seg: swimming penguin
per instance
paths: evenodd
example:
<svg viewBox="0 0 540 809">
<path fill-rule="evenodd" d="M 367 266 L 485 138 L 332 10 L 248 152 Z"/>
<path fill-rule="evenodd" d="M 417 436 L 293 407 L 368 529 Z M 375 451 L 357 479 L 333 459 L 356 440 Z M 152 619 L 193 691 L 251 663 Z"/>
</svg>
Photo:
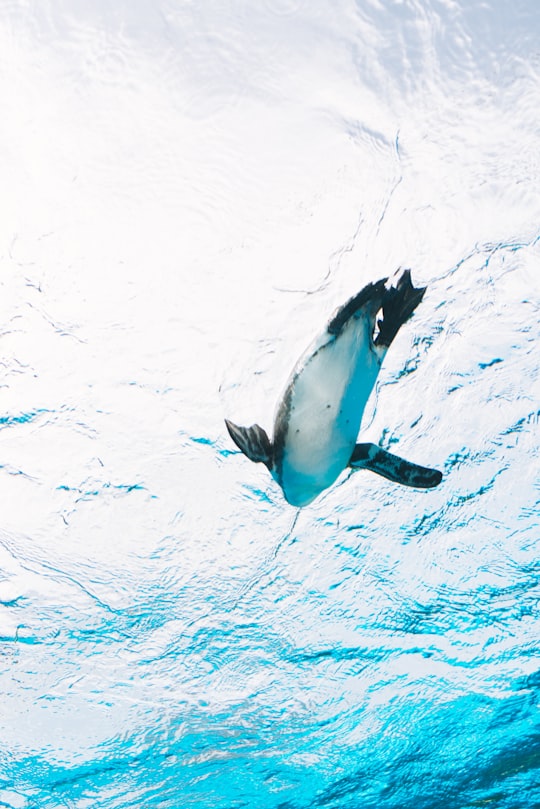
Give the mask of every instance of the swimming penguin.
<svg viewBox="0 0 540 809">
<path fill-rule="evenodd" d="M 387 286 L 388 278 L 369 284 L 336 311 L 323 332 L 306 351 L 295 366 L 277 409 L 272 443 L 263 428 L 256 424 L 246 428 L 224 420 L 233 441 L 250 460 L 264 463 L 281 488 L 288 503 L 299 507 L 306 506 L 334 482 L 344 469 L 367 469 L 397 483 L 418 488 L 433 488 L 443 479 L 441 472 L 414 464 L 392 454 L 372 443 L 356 443 L 363 412 L 388 349 L 399 329 L 409 318 L 422 299 L 426 288 L 415 288 L 412 284 L 409 270 L 404 270 L 394 286 Z M 382 318 L 377 321 L 377 315 L 382 309 Z"/>
</svg>

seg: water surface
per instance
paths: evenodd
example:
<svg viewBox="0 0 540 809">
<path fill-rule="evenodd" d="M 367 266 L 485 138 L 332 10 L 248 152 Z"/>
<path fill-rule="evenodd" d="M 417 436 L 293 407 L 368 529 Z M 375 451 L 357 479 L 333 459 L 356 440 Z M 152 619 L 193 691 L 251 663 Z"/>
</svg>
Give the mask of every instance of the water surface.
<svg viewBox="0 0 540 809">
<path fill-rule="evenodd" d="M 540 181 L 540 19 L 535 2 L 294 0 L 114 2 L 0 2 L 1 175 L 0 276 L 1 397 L 0 414 L 0 805 L 16 809 L 123 809 L 129 807 L 407 809 L 531 808 L 540 804 L 538 500 Z M 429 286 L 424 301 L 386 358 L 361 434 L 419 463 L 444 469 L 444 483 L 431 493 L 403 489 L 367 473 L 352 474 L 300 513 L 288 507 L 267 472 L 233 451 L 222 418 L 271 428 L 274 407 L 295 359 L 346 296 L 400 267 L 411 267 L 415 284 Z"/>
</svg>

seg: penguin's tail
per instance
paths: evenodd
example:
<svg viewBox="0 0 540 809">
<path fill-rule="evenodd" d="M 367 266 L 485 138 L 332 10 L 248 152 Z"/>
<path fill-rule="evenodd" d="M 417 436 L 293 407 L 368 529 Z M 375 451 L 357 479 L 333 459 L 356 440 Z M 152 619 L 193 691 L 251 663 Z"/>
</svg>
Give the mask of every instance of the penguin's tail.
<svg viewBox="0 0 540 809">
<path fill-rule="evenodd" d="M 386 289 L 382 302 L 382 319 L 378 321 L 378 333 L 374 341 L 376 346 L 386 349 L 391 343 L 399 329 L 410 317 L 423 298 L 426 288 L 416 288 L 412 285 L 410 270 L 404 270 L 398 280 L 396 285 Z"/>
</svg>

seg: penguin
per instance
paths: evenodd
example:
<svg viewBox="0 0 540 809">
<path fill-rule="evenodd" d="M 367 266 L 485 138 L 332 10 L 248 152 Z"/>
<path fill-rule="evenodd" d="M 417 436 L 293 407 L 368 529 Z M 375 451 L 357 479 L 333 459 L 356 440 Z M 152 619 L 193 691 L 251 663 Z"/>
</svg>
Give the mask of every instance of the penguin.
<svg viewBox="0 0 540 809">
<path fill-rule="evenodd" d="M 225 418 L 225 423 L 232 441 L 253 462 L 265 464 L 280 487 L 287 502 L 294 507 L 305 507 L 335 482 L 343 469 L 366 469 L 404 486 L 426 489 L 436 487 L 443 479 L 440 471 L 420 466 L 392 454 L 372 443 L 356 443 L 363 413 L 386 353 L 401 326 L 408 320 L 425 295 L 426 287 L 414 288 L 409 270 L 404 270 L 393 285 L 388 285 L 388 278 L 370 283 L 337 310 L 322 333 L 314 341 L 296 363 L 277 407 L 272 442 L 261 426 L 240 427 Z"/>
</svg>

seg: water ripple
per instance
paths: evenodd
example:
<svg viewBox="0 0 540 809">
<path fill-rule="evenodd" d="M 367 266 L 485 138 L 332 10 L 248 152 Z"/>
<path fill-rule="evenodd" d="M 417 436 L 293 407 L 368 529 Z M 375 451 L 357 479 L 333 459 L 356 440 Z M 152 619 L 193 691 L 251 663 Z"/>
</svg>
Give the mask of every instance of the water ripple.
<svg viewBox="0 0 540 809">
<path fill-rule="evenodd" d="M 422 0 L 394 4 L 268 0 L 261 4 L 151 2 L 31 5 L 8 0 L 0 25 L 3 178 L 9 196 L 0 241 L 0 473 L 2 516 L 0 539 L 0 805 L 20 809 L 97 809 L 265 806 L 269 809 L 497 806 L 518 809 L 540 805 L 538 484 L 539 164 L 537 9 L 533 2 L 471 4 Z M 424 301 L 391 348 L 363 425 L 364 438 L 445 471 L 442 485 L 430 493 L 401 488 L 366 472 L 349 473 L 306 510 L 289 510 L 266 471 L 237 453 L 224 431 L 224 415 L 271 425 L 276 400 L 296 357 L 342 299 L 400 266 L 411 267 L 415 282 L 428 287 Z"/>
</svg>

